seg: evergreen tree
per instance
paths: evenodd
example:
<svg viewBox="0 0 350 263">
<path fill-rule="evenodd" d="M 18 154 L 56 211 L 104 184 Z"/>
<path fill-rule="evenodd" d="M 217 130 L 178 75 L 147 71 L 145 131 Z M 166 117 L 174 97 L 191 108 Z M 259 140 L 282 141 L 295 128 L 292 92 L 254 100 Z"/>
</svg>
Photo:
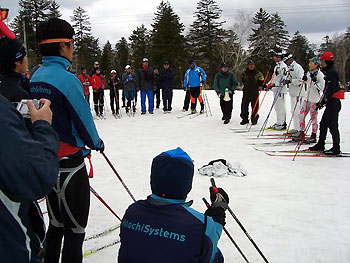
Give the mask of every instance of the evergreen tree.
<svg viewBox="0 0 350 263">
<path fill-rule="evenodd" d="M 271 67 L 274 63 L 271 58 L 273 49 L 272 51 L 273 46 L 272 41 L 271 27 L 272 21 L 271 15 L 267 13 L 264 9 L 260 8 L 253 18 L 252 22 L 253 22 L 254 26 L 252 29 L 253 33 L 249 36 L 248 41 L 250 42 L 249 46 L 249 50 L 256 65 L 259 70 L 265 72 L 268 68 L 270 64 Z"/>
<path fill-rule="evenodd" d="M 127 40 L 123 37 L 116 43 L 114 52 L 115 54 L 114 58 L 115 58 L 114 62 L 114 66 L 120 74 L 125 71 L 124 70 L 125 66 L 130 63 L 129 58 L 129 46 Z"/>
<path fill-rule="evenodd" d="M 59 5 L 55 0 L 51 0 L 51 2 L 49 6 L 49 11 L 48 16 L 51 18 L 60 18 L 62 15 L 59 10 L 60 6 Z"/>
<path fill-rule="evenodd" d="M 53 2 L 50 0 L 19 0 L 19 8 L 18 15 L 16 16 L 11 24 L 12 28 L 21 41 L 24 42 L 24 26 L 25 26 L 27 46 L 27 52 L 28 56 L 29 66 L 30 67 L 39 63 L 41 59 L 40 58 L 39 45 L 36 40 L 36 29 L 40 22 L 47 20 L 50 16 L 50 6 Z"/>
<path fill-rule="evenodd" d="M 72 26 L 75 31 L 75 53 L 73 66 L 74 64 L 78 71 L 81 67 L 92 67 L 94 61 L 97 61 L 101 53 L 98 42 L 98 39 L 94 38 L 91 33 L 91 28 L 90 24 L 89 17 L 86 10 L 85 10 L 79 6 L 73 12 L 73 16 L 71 16 Z"/>
<path fill-rule="evenodd" d="M 274 50 L 279 49 L 286 50 L 288 46 L 289 40 L 289 34 L 287 30 L 285 30 L 286 25 L 285 24 L 278 13 L 276 11 L 271 17 L 271 27 L 272 47 L 270 47 Z"/>
<path fill-rule="evenodd" d="M 103 70 L 105 75 L 109 75 L 111 70 L 113 66 L 113 54 L 112 47 L 109 41 L 107 41 L 103 48 L 101 57 L 100 61 L 100 65 Z"/>
<path fill-rule="evenodd" d="M 143 58 L 149 56 L 149 51 L 148 53 L 150 41 L 150 34 L 146 27 L 142 24 L 142 25 L 136 28 L 133 32 L 129 38 L 130 42 L 131 52 L 131 57 L 133 65 L 135 68 L 137 70 L 141 63 Z"/>
<path fill-rule="evenodd" d="M 302 35 L 301 35 L 299 31 L 296 31 L 289 45 L 288 50 L 293 55 L 295 59 L 304 69 L 306 72 L 308 69 L 308 65 L 310 57 L 311 58 L 315 55 L 311 48 L 309 43 L 306 37 Z"/>
<path fill-rule="evenodd" d="M 218 47 L 226 34 L 225 30 L 223 28 L 224 21 L 220 21 L 222 11 L 215 0 L 200 0 L 197 5 L 197 9 L 194 14 L 196 18 L 190 27 L 190 31 L 187 37 L 188 41 L 189 52 L 192 57 L 197 59 L 200 64 L 207 72 L 209 78 L 208 82 L 210 85 L 216 73 L 220 62 L 220 57 L 218 54 Z"/>
<path fill-rule="evenodd" d="M 174 11 L 169 2 L 162 1 L 158 7 L 155 15 L 154 22 L 152 25 L 153 29 L 151 35 L 151 41 L 150 56 L 152 64 L 160 67 L 165 60 L 168 60 L 170 62 L 171 66 L 175 72 L 175 78 L 176 82 L 180 84 L 185 67 L 186 63 L 185 50 L 185 38 L 182 34 L 184 28 L 184 24 L 180 23 L 180 19 L 178 15 L 174 13 Z"/>
</svg>

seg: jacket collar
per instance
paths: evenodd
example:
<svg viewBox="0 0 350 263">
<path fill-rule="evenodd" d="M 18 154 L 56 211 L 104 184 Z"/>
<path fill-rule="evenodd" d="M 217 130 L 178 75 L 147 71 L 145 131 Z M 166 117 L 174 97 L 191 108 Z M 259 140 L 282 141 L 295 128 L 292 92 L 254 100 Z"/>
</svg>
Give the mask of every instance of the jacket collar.
<svg viewBox="0 0 350 263">
<path fill-rule="evenodd" d="M 182 200 L 168 199 L 160 197 L 154 194 L 153 194 L 149 196 L 148 196 L 147 200 L 154 204 L 159 205 L 167 205 L 176 204 L 186 206 L 188 207 L 192 205 L 193 203 L 193 201 L 190 201 L 186 202 L 186 200 Z"/>
<path fill-rule="evenodd" d="M 56 65 L 67 70 L 72 66 L 72 63 L 67 58 L 59 56 L 45 56 L 42 58 L 43 64 L 44 65 Z"/>
<path fill-rule="evenodd" d="M 0 79 L 2 80 L 7 79 L 11 79 L 20 80 L 22 78 L 22 74 L 15 72 L 11 72 L 13 73 L 5 74 L 0 74 Z"/>
</svg>

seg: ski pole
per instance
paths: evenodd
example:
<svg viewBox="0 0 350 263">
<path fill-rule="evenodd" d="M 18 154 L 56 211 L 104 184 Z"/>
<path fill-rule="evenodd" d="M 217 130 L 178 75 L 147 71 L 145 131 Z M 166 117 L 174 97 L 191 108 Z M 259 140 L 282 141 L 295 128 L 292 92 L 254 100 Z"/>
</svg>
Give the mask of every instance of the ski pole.
<svg viewBox="0 0 350 263">
<path fill-rule="evenodd" d="M 274 107 L 277 101 L 279 96 L 280 96 L 282 88 L 283 88 L 283 84 L 281 85 L 280 85 L 277 91 L 272 104 L 267 116 L 257 136 L 257 138 L 259 138 L 261 134 L 262 136 L 267 125 L 269 118 Z"/>
<path fill-rule="evenodd" d="M 288 134 L 287 134 L 289 130 L 295 114 L 296 109 L 300 99 L 301 92 L 304 86 L 305 85 L 306 85 L 305 81 L 304 80 L 301 86 L 298 94 L 296 103 L 293 110 L 291 118 L 287 127 L 287 128 L 284 140 L 285 141 L 288 136 Z M 311 83 L 310 84 L 311 86 Z"/>
<path fill-rule="evenodd" d="M 93 186 L 90 186 L 90 190 L 105 207 L 121 222 L 122 221 L 121 219 L 112 209 L 102 198 L 92 187 Z"/>
<path fill-rule="evenodd" d="M 265 77 L 262 85 L 257 98 L 253 108 L 252 110 L 251 117 L 252 120 L 253 115 L 256 117 L 254 113 L 254 112 L 259 101 L 260 96 L 262 92 L 262 87 L 265 85 L 267 78 L 268 77 L 271 66 L 272 65 L 270 65 L 266 75 Z M 248 130 L 249 132 L 252 126 L 252 124 L 251 124 Z"/>
<path fill-rule="evenodd" d="M 132 194 L 129 189 L 124 182 L 112 164 L 108 158 L 103 151 L 102 153 L 101 153 L 113 171 L 118 178 L 121 183 L 130 196 L 133 200 L 135 203 L 136 201 L 136 200 L 134 196 Z"/>
<path fill-rule="evenodd" d="M 248 259 L 246 257 L 239 247 L 230 234 L 227 229 L 223 226 L 223 229 L 227 236 L 234 245 L 244 259 L 247 263 L 249 263 Z M 205 204 L 207 208 L 210 208 L 210 204 L 208 202 L 205 198 L 202 198 L 202 199 Z"/>
<path fill-rule="evenodd" d="M 309 121 L 302 134 L 301 138 L 300 138 L 298 143 L 295 149 L 295 154 L 292 160 L 295 161 L 295 159 L 300 150 L 302 144 L 303 144 L 306 134 L 308 130 L 311 126 L 312 122 L 312 120 L 317 113 L 318 111 L 318 109 L 315 110 L 314 115 L 312 115 Z M 324 90 L 322 95 L 318 103 L 321 103 L 323 100 L 325 96 L 328 89 L 329 85 L 327 85 Z"/>
<path fill-rule="evenodd" d="M 258 114 L 258 112 L 259 112 L 262 105 L 269 90 L 267 89 L 261 102 L 259 105 L 257 112 L 256 112 L 254 117 L 256 118 Z M 275 76 L 275 72 L 272 76 L 272 77 L 270 81 L 272 81 L 274 78 Z"/>
<path fill-rule="evenodd" d="M 228 210 L 229 212 L 238 224 L 247 237 L 250 241 L 261 256 L 264 260 L 266 263 L 270 263 L 269 262 L 266 258 L 262 252 L 256 244 L 252 238 L 244 227 L 234 213 L 230 207 L 228 205 Z M 217 194 L 219 194 L 218 188 L 216 186 L 214 178 L 212 178 L 210 179 L 214 192 Z"/>
</svg>

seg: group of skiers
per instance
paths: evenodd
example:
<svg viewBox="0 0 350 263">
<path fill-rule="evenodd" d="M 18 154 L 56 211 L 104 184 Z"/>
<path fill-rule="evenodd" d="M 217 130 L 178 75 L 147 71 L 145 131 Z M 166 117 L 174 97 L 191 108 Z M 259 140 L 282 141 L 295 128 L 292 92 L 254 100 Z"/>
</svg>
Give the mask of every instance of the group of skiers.
<svg viewBox="0 0 350 263">
<path fill-rule="evenodd" d="M 276 63 L 273 75 L 268 84 L 263 86 L 266 89 L 272 89 L 274 98 L 273 103 L 276 112 L 277 122 L 269 128 L 276 130 L 284 130 L 288 128 L 286 135 L 293 137 L 295 141 L 303 141 L 306 143 L 317 143 L 316 135 L 318 128 L 317 114 L 320 109 L 326 107 L 320 123 L 320 134 L 318 143 L 309 149 L 313 151 L 324 151 L 325 154 L 336 155 L 340 153 L 340 138 L 338 126 L 338 118 L 341 107 L 340 99 L 344 99 L 344 90 L 340 87 L 338 74 L 334 67 L 334 55 L 330 52 L 323 53 L 321 57 L 315 57 L 310 59 L 307 72 L 305 72 L 301 65 L 296 62 L 292 54 L 277 50 L 273 58 Z M 290 125 L 293 121 L 293 128 L 289 129 L 286 122 L 286 117 L 285 96 L 289 90 L 291 105 L 291 118 Z M 325 142 L 328 128 L 330 130 L 333 141 L 333 147 L 325 152 Z M 307 138 L 305 132 L 305 121 L 306 117 L 310 112 L 310 127 L 312 124 L 312 130 L 311 137 Z"/>
<path fill-rule="evenodd" d="M 104 110 L 104 89 L 109 85 L 112 112 L 117 113 L 119 109 L 119 98 L 118 85 L 122 85 L 126 104 L 126 111 L 136 112 L 137 91 L 141 93 L 141 115 L 154 113 L 154 95 L 159 87 L 162 91 L 164 112 L 172 112 L 172 94 L 174 75 L 167 60 L 159 71 L 149 66 L 147 57 L 142 60 L 142 67 L 136 71 L 128 64 L 120 78 L 114 69 L 107 81 L 97 62 L 90 75 L 84 68 L 78 78 L 69 72 L 74 49 L 74 30 L 67 21 L 56 18 L 52 18 L 39 24 L 37 30 L 37 38 L 43 63 L 31 77 L 28 93 L 20 86 L 22 75 L 27 69 L 26 49 L 4 23 L 0 20 L 0 121 L 3 125 L 0 131 L 0 155 L 7 158 L 0 158 L 0 195 L 1 233 L 0 252 L 3 262 L 42 262 L 63 262 L 82 262 L 82 247 L 89 214 L 90 198 L 89 177 L 93 176 L 92 169 L 87 173 L 84 158 L 90 158 L 91 149 L 103 153 L 105 146 L 96 129 L 89 105 L 89 86 L 93 87 L 94 111 L 100 117 Z M 210 189 L 212 204 L 204 215 L 190 208 L 191 202 L 185 202 L 192 187 L 194 168 L 192 160 L 186 152 L 178 148 L 162 153 L 153 159 L 151 173 L 151 194 L 146 200 L 138 201 L 130 206 L 123 217 L 121 231 L 121 243 L 118 262 L 223 262 L 223 257 L 217 246 L 225 221 L 225 212 L 229 199 L 225 191 L 219 188 L 220 198 Z M 288 89 L 291 97 L 294 129 L 289 132 L 299 138 L 304 139 L 305 117 L 310 111 L 312 123 L 312 139 L 316 139 L 317 123 L 317 111 L 326 106 L 320 125 L 319 143 L 309 149 L 316 151 L 324 151 L 328 127 L 333 137 L 333 148 L 325 152 L 329 154 L 340 154 L 338 116 L 344 94 L 339 85 L 339 77 L 334 67 L 334 55 L 327 51 L 319 58 L 311 58 L 307 75 L 291 54 L 276 52 L 274 58 L 276 65 L 273 76 L 267 85 L 263 85 L 266 79 L 256 68 L 253 61 L 249 60 L 242 76 L 244 85 L 241 116 L 243 125 L 249 123 L 249 103 L 254 109 L 250 117 L 253 126 L 258 122 L 258 98 L 261 87 L 273 90 L 277 122 L 272 127 L 278 131 L 286 128 L 285 96 Z M 205 71 L 196 65 L 196 61 L 191 60 L 184 77 L 184 88 L 186 92 L 183 110 L 188 111 L 191 103 L 191 114 L 196 114 L 197 99 L 200 105 L 200 113 L 204 112 L 202 89 L 207 77 Z M 232 116 L 233 96 L 237 87 L 237 78 L 222 62 L 214 80 L 214 88 L 219 98 L 225 124 L 229 123 Z M 46 197 L 50 225 L 46 233 L 40 208 L 36 200 Z M 27 104 L 31 118 L 24 120 L 12 103 Z M 29 99 L 36 99 L 41 102 L 38 108 Z M 158 250 L 146 249 L 145 243 L 152 247 Z M 169 253 L 170 247 L 177 253 Z M 159 98 L 155 107 L 160 105 Z M 139 252 L 134 253 L 135 246 Z"/>
<path fill-rule="evenodd" d="M 94 108 L 97 117 L 104 117 L 104 90 L 109 88 L 110 92 L 110 106 L 113 115 L 120 117 L 120 112 L 121 108 L 125 108 L 127 114 L 136 112 L 137 92 L 140 91 L 141 103 L 141 115 L 145 115 L 147 111 L 146 104 L 146 100 L 148 100 L 148 110 L 149 114 L 154 114 L 154 101 L 156 98 L 156 108 L 159 108 L 161 100 L 160 95 L 160 91 L 162 90 L 163 109 L 164 113 L 170 113 L 172 110 L 172 102 L 174 79 L 174 74 L 168 61 L 164 61 L 162 69 L 153 68 L 149 66 L 149 62 L 147 58 L 143 58 L 141 68 L 136 71 L 131 65 L 126 65 L 122 74 L 118 76 L 116 70 L 111 70 L 108 81 L 99 66 L 98 62 L 94 62 L 94 67 L 90 74 L 87 74 L 86 68 L 81 68 L 81 74 L 78 76 L 83 86 L 84 94 L 87 101 L 90 102 L 90 92 L 89 87 L 92 87 L 94 102 Z M 120 107 L 120 97 L 119 90 L 122 89 L 122 107 Z"/>
</svg>

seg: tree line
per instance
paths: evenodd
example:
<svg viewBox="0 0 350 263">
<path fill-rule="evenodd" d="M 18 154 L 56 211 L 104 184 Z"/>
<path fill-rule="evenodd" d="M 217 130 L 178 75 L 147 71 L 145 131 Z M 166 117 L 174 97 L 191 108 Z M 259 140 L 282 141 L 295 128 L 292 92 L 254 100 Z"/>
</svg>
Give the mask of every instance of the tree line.
<svg viewBox="0 0 350 263">
<path fill-rule="evenodd" d="M 72 66 L 78 71 L 83 67 L 92 67 L 94 61 L 99 61 L 104 71 L 109 73 L 111 69 L 116 69 L 119 73 L 123 72 L 125 65 L 130 64 L 138 68 L 143 57 L 149 57 L 151 66 L 161 67 L 164 60 L 169 61 L 176 74 L 175 75 L 176 86 L 180 86 L 189 59 L 196 59 L 199 65 L 205 69 L 208 75 L 208 85 L 211 86 L 216 72 L 221 61 L 226 62 L 234 73 L 239 77 L 245 68 L 248 59 L 253 59 L 258 69 L 264 73 L 274 64 L 271 58 L 274 50 L 279 49 L 292 53 L 297 61 L 307 70 L 308 60 L 314 56 L 326 51 L 332 51 L 336 58 L 336 66 L 340 74 L 342 83 L 350 82 L 350 25 L 343 34 L 332 37 L 326 36 L 320 46 L 310 43 L 306 37 L 297 30 L 291 38 L 285 23 L 277 12 L 271 14 L 261 8 L 252 17 L 249 13 L 241 11 L 236 13 L 234 25 L 228 26 L 222 18 L 222 10 L 215 0 L 199 0 L 194 15 L 194 20 L 190 26 L 189 31 L 185 35 L 185 27 L 169 2 L 162 1 L 157 8 L 150 30 L 143 24 L 134 29 L 128 39 L 123 37 L 113 45 L 110 41 L 105 42 L 101 50 L 99 40 L 92 35 L 90 19 L 86 10 L 79 6 L 73 12 L 70 21 L 75 31 L 75 53 Z M 38 23 L 52 17 L 61 17 L 59 6 L 55 0 L 19 0 L 19 12 L 10 25 L 20 38 L 24 41 L 24 25 L 26 30 L 26 40 L 30 65 L 38 64 L 40 60 L 35 34 Z"/>
</svg>

